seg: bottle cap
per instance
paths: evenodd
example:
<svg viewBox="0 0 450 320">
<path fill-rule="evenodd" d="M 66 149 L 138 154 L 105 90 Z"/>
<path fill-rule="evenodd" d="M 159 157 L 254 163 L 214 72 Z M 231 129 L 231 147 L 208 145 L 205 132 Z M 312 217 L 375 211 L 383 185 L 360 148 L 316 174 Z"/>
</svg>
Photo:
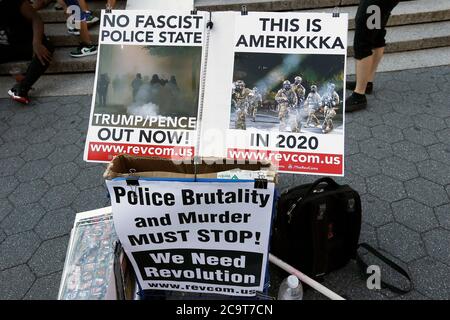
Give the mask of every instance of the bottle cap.
<svg viewBox="0 0 450 320">
<path fill-rule="evenodd" d="M 299 285 L 299 281 L 297 277 L 293 275 L 290 275 L 287 279 L 287 283 L 289 287 L 293 289 L 298 287 Z"/>
</svg>

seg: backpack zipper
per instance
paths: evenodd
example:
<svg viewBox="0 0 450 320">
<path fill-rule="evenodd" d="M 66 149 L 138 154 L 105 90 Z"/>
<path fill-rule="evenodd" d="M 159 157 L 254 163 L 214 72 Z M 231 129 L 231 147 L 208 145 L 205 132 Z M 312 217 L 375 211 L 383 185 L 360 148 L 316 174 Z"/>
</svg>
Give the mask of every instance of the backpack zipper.
<svg viewBox="0 0 450 320">
<path fill-rule="evenodd" d="M 295 203 L 293 203 L 287 212 L 288 219 L 288 223 L 290 223 L 292 218 L 292 213 L 295 208 L 299 202 L 304 198 L 300 197 Z"/>
</svg>

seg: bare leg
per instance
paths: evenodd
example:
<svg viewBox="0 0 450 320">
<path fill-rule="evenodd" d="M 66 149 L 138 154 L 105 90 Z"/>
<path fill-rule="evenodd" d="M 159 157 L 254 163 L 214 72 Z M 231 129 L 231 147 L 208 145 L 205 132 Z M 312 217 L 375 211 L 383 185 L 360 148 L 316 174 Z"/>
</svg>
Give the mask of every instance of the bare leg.
<svg viewBox="0 0 450 320">
<path fill-rule="evenodd" d="M 373 56 L 372 68 L 368 81 L 371 82 L 373 82 L 375 77 L 376 72 L 379 64 L 384 54 L 384 47 L 379 48 L 373 49 L 373 51 L 372 58 Z"/>
<path fill-rule="evenodd" d="M 112 9 L 114 9 L 116 5 L 116 0 L 108 0 L 107 2 L 107 6 Z"/>
<path fill-rule="evenodd" d="M 373 66 L 373 55 L 367 57 L 360 60 L 356 60 L 356 87 L 354 91 L 359 94 L 365 94 L 365 92 L 367 84 L 370 80 L 372 70 Z"/>
<path fill-rule="evenodd" d="M 36 10 L 40 10 L 46 7 L 51 1 L 52 0 L 35 0 L 33 4 L 34 9 Z"/>
<path fill-rule="evenodd" d="M 65 0 L 57 0 L 57 2 L 63 9 L 66 15 L 67 16 L 68 16 L 67 11 L 67 6 L 65 2 L 63 1 Z"/>
<path fill-rule="evenodd" d="M 79 5 L 82 11 L 87 12 L 85 11 L 89 11 L 88 6 L 85 0 L 78 0 Z"/>
<path fill-rule="evenodd" d="M 92 43 L 89 32 L 88 31 L 88 27 L 86 21 L 81 21 L 80 24 L 80 39 L 82 43 L 87 45 L 91 45 Z"/>
</svg>

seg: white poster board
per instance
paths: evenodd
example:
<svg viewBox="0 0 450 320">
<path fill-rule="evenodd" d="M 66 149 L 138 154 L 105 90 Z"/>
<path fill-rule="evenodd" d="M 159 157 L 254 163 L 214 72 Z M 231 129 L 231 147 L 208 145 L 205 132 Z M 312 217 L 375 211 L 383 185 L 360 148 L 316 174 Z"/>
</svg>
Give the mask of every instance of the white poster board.
<svg viewBox="0 0 450 320">
<path fill-rule="evenodd" d="M 326 13 L 272 12 L 249 12 L 247 16 L 236 12 L 213 12 L 214 23 L 209 44 L 204 113 L 202 121 L 201 146 L 200 154 L 226 157 L 235 159 L 270 160 L 281 172 L 330 175 L 344 175 L 344 102 L 347 41 L 347 14 L 340 14 L 339 18 Z M 242 81 L 246 87 L 236 94 L 237 81 Z M 289 81 L 291 89 L 282 93 L 285 81 Z M 302 78 L 299 84 L 294 84 L 297 76 Z M 317 86 L 316 94 L 312 93 L 312 86 Z M 327 114 L 331 122 L 327 129 Z M 246 120 L 239 121 L 240 116 Z"/>
<path fill-rule="evenodd" d="M 166 290 L 239 296 L 252 296 L 263 289 L 268 258 L 268 250 L 274 193 L 274 184 L 269 182 L 267 189 L 254 189 L 254 182 L 233 182 L 232 180 L 216 182 L 147 181 L 140 178 L 138 186 L 127 186 L 125 180 L 106 181 L 111 197 L 114 223 L 117 234 L 134 268 L 139 282 L 143 289 Z"/>
<path fill-rule="evenodd" d="M 249 12 L 247 16 L 237 12 L 199 12 L 193 15 L 188 11 L 113 10 L 113 12 L 102 16 L 100 35 L 100 46 L 90 123 L 85 151 L 85 161 L 107 162 L 115 155 L 123 153 L 139 156 L 153 156 L 180 159 L 194 156 L 271 161 L 281 172 L 340 176 L 344 174 L 344 157 L 345 89 L 348 16 L 344 13 L 337 17 L 327 13 L 281 12 Z M 212 29 L 206 28 L 210 19 L 213 24 Z"/>
</svg>

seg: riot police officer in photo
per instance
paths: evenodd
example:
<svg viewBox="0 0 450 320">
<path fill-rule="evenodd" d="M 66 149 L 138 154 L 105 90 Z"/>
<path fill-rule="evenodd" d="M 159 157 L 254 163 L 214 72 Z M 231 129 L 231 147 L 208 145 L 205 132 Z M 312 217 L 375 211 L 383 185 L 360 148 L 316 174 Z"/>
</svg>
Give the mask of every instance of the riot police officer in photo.
<svg viewBox="0 0 450 320">
<path fill-rule="evenodd" d="M 316 115 L 317 111 L 318 113 L 322 104 L 322 99 L 318 92 L 317 87 L 316 85 L 312 85 L 311 90 L 306 99 L 305 104 L 305 109 L 307 110 L 308 114 L 307 120 L 306 123 L 306 127 L 318 127 L 319 125 L 319 121 Z"/>
<path fill-rule="evenodd" d="M 298 99 L 296 93 L 292 90 L 292 86 L 289 80 L 285 80 L 281 89 L 277 93 L 275 97 L 275 101 L 277 102 L 278 106 L 278 116 L 280 123 L 279 131 L 285 131 L 289 116 L 289 112 L 297 107 L 298 103 Z"/>
<path fill-rule="evenodd" d="M 252 92 L 250 89 L 245 87 L 244 81 L 240 80 L 236 81 L 234 89 L 232 93 L 232 103 L 236 108 L 236 120 L 235 129 L 246 130 L 246 117 L 248 113 L 249 105 L 249 97 Z"/>
</svg>

